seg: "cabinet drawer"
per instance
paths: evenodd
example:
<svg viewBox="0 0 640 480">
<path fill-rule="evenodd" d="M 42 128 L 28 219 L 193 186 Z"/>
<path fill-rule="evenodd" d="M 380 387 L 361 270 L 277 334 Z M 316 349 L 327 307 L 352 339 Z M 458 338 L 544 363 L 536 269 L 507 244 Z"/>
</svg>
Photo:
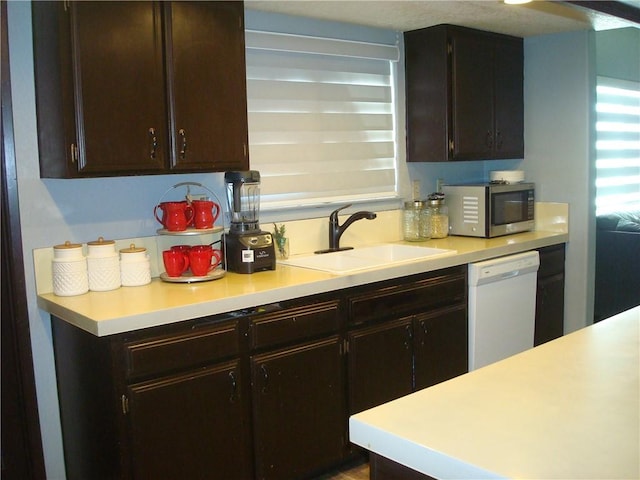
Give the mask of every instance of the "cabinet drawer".
<svg viewBox="0 0 640 480">
<path fill-rule="evenodd" d="M 548 277 L 556 274 L 564 272 L 565 266 L 565 248 L 564 244 L 560 244 L 539 249 L 540 260 L 540 264 L 538 272 L 538 278 Z"/>
<path fill-rule="evenodd" d="M 129 378 L 142 376 L 150 374 L 167 373 L 209 363 L 238 354 L 240 350 L 238 320 L 209 327 L 196 327 L 187 332 L 168 335 L 130 342 L 124 345 L 126 368 L 126 373 Z"/>
<path fill-rule="evenodd" d="M 464 270 L 456 268 L 448 273 L 417 281 L 407 285 L 384 287 L 353 296 L 348 299 L 349 319 L 351 323 L 361 323 L 369 321 L 418 312 L 427 309 L 437 308 L 458 303 L 466 303 L 466 280 Z"/>
<path fill-rule="evenodd" d="M 337 331 L 340 319 L 338 301 L 331 301 L 309 306 L 288 309 L 273 313 L 258 316 L 253 318 L 250 325 L 250 348 L 254 349 L 297 341 Z"/>
</svg>

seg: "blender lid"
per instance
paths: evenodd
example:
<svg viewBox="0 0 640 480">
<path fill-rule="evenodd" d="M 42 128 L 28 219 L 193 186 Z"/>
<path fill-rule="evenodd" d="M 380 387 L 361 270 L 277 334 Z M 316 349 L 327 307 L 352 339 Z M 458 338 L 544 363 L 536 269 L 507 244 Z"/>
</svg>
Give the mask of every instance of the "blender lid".
<svg viewBox="0 0 640 480">
<path fill-rule="evenodd" d="M 225 172 L 225 182 L 237 184 L 238 183 L 256 183 L 260 182 L 260 175 L 259 171 L 255 170 L 250 170 L 248 171 L 231 171 Z"/>
</svg>

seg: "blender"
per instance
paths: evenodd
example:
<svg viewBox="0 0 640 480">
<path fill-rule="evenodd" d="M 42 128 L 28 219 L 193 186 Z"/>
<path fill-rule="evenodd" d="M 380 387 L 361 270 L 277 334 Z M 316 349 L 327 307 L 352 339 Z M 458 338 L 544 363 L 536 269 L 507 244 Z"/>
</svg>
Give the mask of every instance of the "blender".
<svg viewBox="0 0 640 480">
<path fill-rule="evenodd" d="M 226 270 L 238 273 L 252 273 L 263 270 L 274 270 L 276 262 L 274 245 L 271 233 L 260 230 L 259 222 L 260 192 L 260 172 L 253 170 L 248 171 L 235 171 L 225 172 L 225 180 L 230 219 L 230 225 L 229 232 L 224 235 L 223 247 L 225 251 L 226 263 Z"/>
</svg>

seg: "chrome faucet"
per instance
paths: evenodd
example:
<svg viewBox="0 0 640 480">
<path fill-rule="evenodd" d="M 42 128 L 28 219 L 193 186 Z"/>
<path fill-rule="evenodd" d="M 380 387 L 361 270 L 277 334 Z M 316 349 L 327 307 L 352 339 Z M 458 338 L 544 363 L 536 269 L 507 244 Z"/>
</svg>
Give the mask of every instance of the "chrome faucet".
<svg viewBox="0 0 640 480">
<path fill-rule="evenodd" d="M 372 220 L 376 218 L 376 213 L 368 211 L 359 211 L 353 214 L 341 225 L 339 223 L 338 216 L 338 212 L 351 206 L 351 203 L 335 210 L 330 214 L 329 221 L 329 249 L 315 252 L 318 253 L 326 253 L 336 251 L 352 249 L 354 247 L 340 247 L 339 244 L 341 236 L 351 224 L 358 220 L 365 219 Z"/>
</svg>

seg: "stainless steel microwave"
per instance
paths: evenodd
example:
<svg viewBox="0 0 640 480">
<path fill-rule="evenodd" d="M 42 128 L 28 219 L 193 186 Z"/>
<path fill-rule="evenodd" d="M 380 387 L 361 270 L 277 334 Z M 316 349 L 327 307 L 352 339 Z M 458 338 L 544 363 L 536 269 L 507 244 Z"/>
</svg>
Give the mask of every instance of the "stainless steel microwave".
<svg viewBox="0 0 640 480">
<path fill-rule="evenodd" d="M 502 184 L 494 183 L 485 184 L 451 185 L 444 185 L 443 190 L 445 201 L 449 208 L 449 234 L 456 235 L 491 238 L 504 235 L 532 230 L 534 229 L 535 189 L 533 183 Z"/>
</svg>

